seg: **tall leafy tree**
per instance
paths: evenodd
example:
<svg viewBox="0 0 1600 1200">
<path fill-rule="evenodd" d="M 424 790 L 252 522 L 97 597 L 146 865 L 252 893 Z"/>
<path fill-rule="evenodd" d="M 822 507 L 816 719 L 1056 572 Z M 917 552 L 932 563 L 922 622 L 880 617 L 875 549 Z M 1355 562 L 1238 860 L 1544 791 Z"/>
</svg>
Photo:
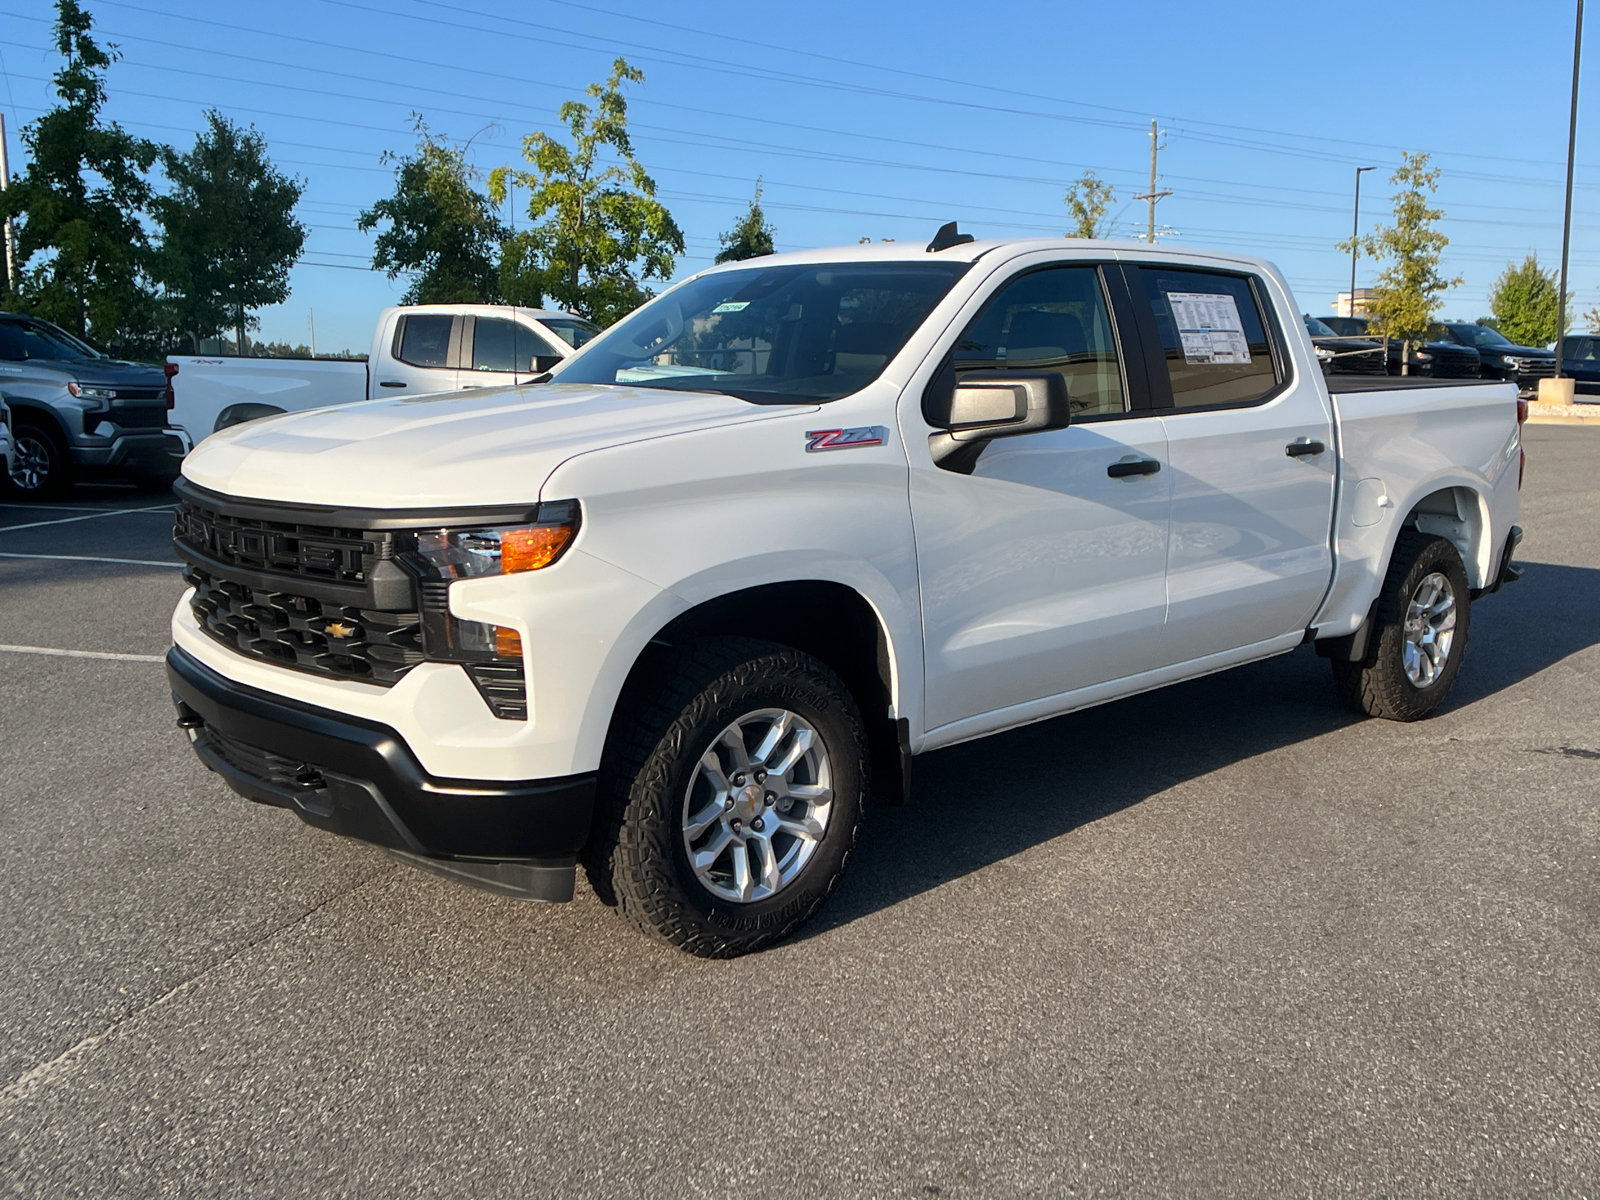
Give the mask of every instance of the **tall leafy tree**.
<svg viewBox="0 0 1600 1200">
<path fill-rule="evenodd" d="M 1074 223 L 1067 233 L 1069 237 L 1092 239 L 1108 236 L 1110 223 L 1106 218 L 1106 213 L 1115 199 L 1115 190 L 1113 186 L 1101 180 L 1091 171 L 1086 171 L 1066 192 L 1064 202 Z"/>
<path fill-rule="evenodd" d="M 571 146 L 541 131 L 524 140 L 523 153 L 530 169 L 497 168 L 489 177 L 490 197 L 503 204 L 512 184 L 527 189 L 533 227 L 506 240 L 502 276 L 507 294 L 540 296 L 607 326 L 649 298 L 648 280 L 668 278 L 684 245 L 682 233 L 656 194 L 656 184 L 634 155 L 628 132 L 623 83 L 643 83 L 643 73 L 618 57 L 606 82 L 591 84 L 586 90 L 594 105 L 568 100 L 558 112 L 571 137 Z"/>
<path fill-rule="evenodd" d="M 1490 303 L 1496 329 L 1514 343 L 1526 346 L 1543 346 L 1553 342 L 1557 336 L 1559 287 L 1555 271 L 1542 268 L 1535 254 L 1528 254 L 1520 266 L 1509 263 L 1490 289 Z"/>
<path fill-rule="evenodd" d="M 283 302 L 289 296 L 289 272 L 303 250 L 307 232 L 294 214 L 305 184 L 274 169 L 263 137 L 253 128 L 242 130 L 213 109 L 206 114 L 208 126 L 186 155 L 166 149 L 162 156 L 171 191 L 152 200 L 152 210 L 163 236 L 154 260 L 154 274 L 168 292 L 178 328 L 195 340 L 218 335 L 223 329 L 235 330 L 239 353 L 244 354 L 245 330 L 260 327 L 254 309 Z"/>
<path fill-rule="evenodd" d="M 92 36 L 92 17 L 74 0 L 56 0 L 55 45 L 66 63 L 53 77 L 58 105 L 24 128 L 21 138 L 30 155 L 27 167 L 0 198 L 5 214 L 20 218 L 16 235 L 17 279 L 6 306 L 23 309 L 124 352 L 148 348 L 156 338 L 157 310 L 146 271 L 150 249 L 142 217 L 152 193 L 147 174 L 159 153 L 156 145 L 102 119 L 108 66 L 120 57 L 115 45 L 102 49 Z"/>
<path fill-rule="evenodd" d="M 1357 246 L 1371 257 L 1386 262 L 1368 305 L 1377 333 L 1404 340 L 1407 366 L 1411 342 L 1423 339 L 1444 293 L 1461 282 L 1460 277 L 1448 278 L 1439 273 L 1442 254 L 1450 239 L 1436 227 L 1444 212 L 1434 206 L 1431 197 L 1437 188 L 1440 170 L 1428 167 L 1429 154 L 1407 152 L 1389 181 L 1397 188 L 1392 199 L 1392 224 L 1379 227 L 1374 234 L 1341 243 L 1339 248 L 1348 253 Z"/>
<path fill-rule="evenodd" d="M 399 158 L 385 156 L 396 163 L 394 193 L 361 213 L 356 224 L 364 233 L 386 224 L 374 242 L 373 265 L 395 279 L 402 271 L 415 273 L 402 301 L 409 304 L 490 302 L 499 299 L 499 271 L 495 255 L 505 232 L 488 197 L 476 186 L 479 176 L 467 160 L 466 148 L 436 137 L 419 116 L 414 123 L 419 140 L 414 154 Z"/>
<path fill-rule="evenodd" d="M 761 206 L 763 190 L 760 178 L 758 178 L 753 196 L 746 213 L 730 231 L 718 235 L 722 248 L 714 259 L 717 264 L 773 254 L 776 229 L 767 222 Z"/>
</svg>

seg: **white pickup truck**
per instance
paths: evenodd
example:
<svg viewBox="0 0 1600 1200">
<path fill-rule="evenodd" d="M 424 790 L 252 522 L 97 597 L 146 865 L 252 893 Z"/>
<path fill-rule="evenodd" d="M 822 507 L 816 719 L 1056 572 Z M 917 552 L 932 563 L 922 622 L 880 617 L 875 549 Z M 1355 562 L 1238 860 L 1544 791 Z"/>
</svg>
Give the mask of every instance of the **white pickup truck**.
<svg viewBox="0 0 1600 1200">
<path fill-rule="evenodd" d="M 520 383 L 550 369 L 600 331 L 583 318 L 562 311 L 475 304 L 393 306 L 380 312 L 367 360 L 169 356 L 167 362 L 174 393 L 171 423 L 196 443 L 220 429 L 261 417 L 356 402 L 390 394 L 408 396 Z"/>
<path fill-rule="evenodd" d="M 184 462 L 175 540 L 189 586 L 172 617 L 171 690 L 196 752 L 239 793 L 453 878 L 528 899 L 568 899 L 581 860 L 597 893 L 647 932 L 698 955 L 738 955 L 782 937 L 814 913 L 840 877 L 870 797 L 899 804 L 910 794 L 914 755 L 1280 653 L 1310 641 L 1332 662 L 1334 695 L 1361 712 L 1404 721 L 1426 716 L 1447 696 L 1462 665 L 1473 602 L 1516 576 L 1523 411 L 1511 384 L 1324 377 L 1284 279 L 1260 259 L 1101 242 L 965 240 L 948 227 L 925 250 L 890 244 L 777 255 L 696 274 L 597 337 L 541 383 L 270 418 L 213 435 Z"/>
</svg>

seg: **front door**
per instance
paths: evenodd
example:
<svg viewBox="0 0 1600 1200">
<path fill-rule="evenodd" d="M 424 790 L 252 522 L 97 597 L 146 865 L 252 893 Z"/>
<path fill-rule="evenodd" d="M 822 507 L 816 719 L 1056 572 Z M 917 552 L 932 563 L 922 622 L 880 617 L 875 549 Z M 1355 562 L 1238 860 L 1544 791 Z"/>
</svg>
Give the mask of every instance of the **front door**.
<svg viewBox="0 0 1600 1200">
<path fill-rule="evenodd" d="M 510 385 L 527 381 L 540 373 L 537 360 L 563 357 L 565 348 L 556 347 L 551 340 L 526 323 L 509 318 L 479 316 L 466 318 L 467 328 L 463 335 L 462 369 L 458 387 L 466 388 Z"/>
<path fill-rule="evenodd" d="M 956 341 L 951 365 L 957 378 L 972 369 L 1062 373 L 1066 380 L 1075 423 L 1066 429 L 990 441 L 969 474 L 930 465 L 912 469 L 911 493 L 924 621 L 927 730 L 1136 674 L 1155 665 L 1165 609 L 1164 574 L 1171 479 L 1161 418 L 1130 412 L 1129 390 L 1101 271 L 1093 266 L 1054 266 L 1028 271 L 1005 282 Z"/>
<path fill-rule="evenodd" d="M 1184 663 L 1305 632 L 1331 579 L 1330 528 L 1337 461 L 1330 414 L 1320 376 L 1294 373 L 1282 332 L 1269 325 L 1266 280 L 1243 274 L 1141 264 L 1126 271 L 1135 303 L 1147 301 L 1166 369 L 1151 387 L 1166 434 L 1172 493 L 1171 528 L 1167 567 L 1168 611 L 1160 665 Z"/>
</svg>

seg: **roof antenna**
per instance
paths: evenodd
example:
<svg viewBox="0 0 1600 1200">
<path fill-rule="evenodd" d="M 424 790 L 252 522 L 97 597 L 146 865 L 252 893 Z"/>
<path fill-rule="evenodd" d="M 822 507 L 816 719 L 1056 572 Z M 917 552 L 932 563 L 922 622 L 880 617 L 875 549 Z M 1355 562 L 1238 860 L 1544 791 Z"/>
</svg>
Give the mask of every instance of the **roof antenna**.
<svg viewBox="0 0 1600 1200">
<path fill-rule="evenodd" d="M 957 222 L 953 221 L 940 227 L 933 239 L 926 247 L 927 253 L 936 253 L 955 246 L 975 242 L 974 235 L 958 233 Z"/>
</svg>

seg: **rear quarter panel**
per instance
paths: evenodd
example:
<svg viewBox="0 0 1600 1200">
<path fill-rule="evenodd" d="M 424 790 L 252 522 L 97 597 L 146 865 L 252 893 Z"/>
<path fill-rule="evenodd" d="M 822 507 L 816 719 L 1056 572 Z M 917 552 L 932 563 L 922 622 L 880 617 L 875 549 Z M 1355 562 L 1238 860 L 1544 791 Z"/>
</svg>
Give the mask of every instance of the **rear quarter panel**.
<svg viewBox="0 0 1600 1200">
<path fill-rule="evenodd" d="M 1454 488 L 1455 518 L 1434 514 L 1423 521 L 1458 542 L 1472 587 L 1487 587 L 1510 528 L 1519 515 L 1518 473 L 1521 448 L 1514 385 L 1486 383 L 1446 387 L 1404 387 L 1333 392 L 1340 453 L 1340 475 L 1333 531 L 1336 577 L 1315 623 L 1321 637 L 1351 633 L 1362 623 L 1381 586 L 1397 538 L 1418 503 L 1435 493 Z"/>
</svg>

